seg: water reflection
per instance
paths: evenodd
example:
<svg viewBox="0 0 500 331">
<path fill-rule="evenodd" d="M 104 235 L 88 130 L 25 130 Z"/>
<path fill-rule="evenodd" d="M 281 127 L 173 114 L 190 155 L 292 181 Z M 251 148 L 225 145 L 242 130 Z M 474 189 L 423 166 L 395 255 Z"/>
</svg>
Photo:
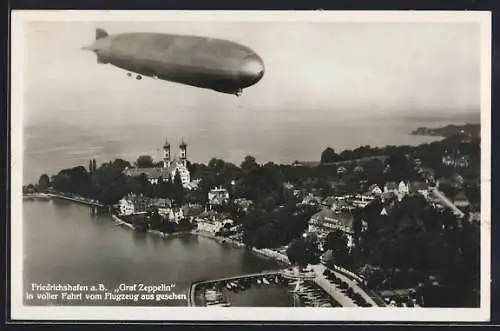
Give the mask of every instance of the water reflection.
<svg viewBox="0 0 500 331">
<path fill-rule="evenodd" d="M 147 238 L 148 234 L 146 233 L 137 231 L 133 231 L 132 233 L 132 237 L 134 241 L 134 245 L 135 243 L 139 248 L 139 246 L 143 246 L 143 244 L 147 241 L 148 237 Z"/>
</svg>

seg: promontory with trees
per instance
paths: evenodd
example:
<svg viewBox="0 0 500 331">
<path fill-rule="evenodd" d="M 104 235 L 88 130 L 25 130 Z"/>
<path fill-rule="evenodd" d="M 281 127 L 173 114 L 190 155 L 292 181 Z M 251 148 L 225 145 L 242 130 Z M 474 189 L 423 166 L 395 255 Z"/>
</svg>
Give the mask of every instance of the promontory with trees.
<svg viewBox="0 0 500 331">
<path fill-rule="evenodd" d="M 129 193 L 141 193 L 150 197 L 170 198 L 176 206 L 192 203 L 206 205 L 209 190 L 221 186 L 227 189 L 231 198 L 227 204 L 221 207 L 220 212 L 227 213 L 242 230 L 242 240 L 248 247 L 273 248 L 288 246 L 288 255 L 291 261 L 302 265 L 319 262 L 319 252 L 312 236 L 304 237 L 311 216 L 324 207 L 301 204 L 295 192 L 310 193 L 322 198 L 364 193 L 373 183 L 383 188 L 385 183 L 393 181 L 431 181 L 430 177 L 423 178 L 421 169 L 431 169 L 435 179 L 460 175 L 462 187 L 458 188 L 448 183 L 438 186 L 448 195 L 460 189 L 470 202 L 473 211 L 478 211 L 480 204 L 480 140 L 477 136 L 464 139 L 463 135 L 453 135 L 439 141 L 413 146 L 362 147 L 337 153 L 331 148 L 326 148 L 320 156 L 320 162 L 312 166 L 299 162 L 292 164 L 259 163 L 251 156 L 246 156 L 239 166 L 214 157 L 207 163 L 188 163 L 191 179 L 199 181 L 196 189 L 186 190 L 182 185 L 179 175 L 152 185 L 146 176 L 127 177 L 123 170 L 134 165 L 120 158 L 97 166 L 95 160 L 89 161 L 89 168 L 82 166 L 62 170 L 54 176 L 42 175 L 37 184 L 27 186 L 25 190 L 65 192 L 95 200 L 107 205 L 113 205 Z M 439 283 L 440 295 L 451 305 L 479 305 L 480 228 L 478 223 L 460 220 L 446 209 L 435 209 L 422 195 L 414 195 L 388 205 L 376 198 L 365 207 L 352 211 L 354 245 L 348 248 L 346 235 L 341 231 L 332 231 L 321 246 L 332 253 L 327 262 L 344 267 L 364 276 L 370 288 L 380 290 L 411 287 Z M 467 167 L 455 167 L 443 163 L 443 156 L 457 152 L 471 157 Z M 254 203 L 244 212 L 233 202 L 241 197 Z M 135 162 L 141 166 L 155 164 L 149 157 L 142 156 Z M 433 295 L 428 295 L 428 305 L 432 305 Z"/>
</svg>

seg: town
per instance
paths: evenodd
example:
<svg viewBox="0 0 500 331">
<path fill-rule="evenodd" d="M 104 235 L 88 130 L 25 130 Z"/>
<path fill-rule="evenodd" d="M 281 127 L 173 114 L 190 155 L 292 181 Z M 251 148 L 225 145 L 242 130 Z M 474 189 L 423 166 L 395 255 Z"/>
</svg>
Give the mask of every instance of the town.
<svg viewBox="0 0 500 331">
<path fill-rule="evenodd" d="M 169 141 L 165 142 L 161 161 L 146 155 L 139 156 L 134 164 L 120 159 L 97 166 L 95 159 L 90 159 L 88 169 L 82 166 L 62 170 L 55 176 L 42 175 L 38 183 L 24 187 L 25 199 L 41 193 L 97 204 L 119 221 L 139 231 L 156 232 L 164 236 L 178 232 L 190 232 L 256 251 L 283 263 L 297 265 L 303 270 L 310 264 L 321 264 L 329 268 L 339 268 L 360 278 L 364 287 L 390 306 L 479 306 L 480 238 L 480 159 L 479 138 L 454 134 L 441 140 L 417 146 L 389 146 L 381 148 L 364 146 L 338 154 L 328 146 L 319 157 L 319 162 L 297 161 L 291 164 L 259 163 L 251 156 L 246 156 L 239 166 L 214 157 L 206 164 L 191 163 L 188 158 L 188 145 L 182 140 L 178 156 L 173 157 Z"/>
</svg>

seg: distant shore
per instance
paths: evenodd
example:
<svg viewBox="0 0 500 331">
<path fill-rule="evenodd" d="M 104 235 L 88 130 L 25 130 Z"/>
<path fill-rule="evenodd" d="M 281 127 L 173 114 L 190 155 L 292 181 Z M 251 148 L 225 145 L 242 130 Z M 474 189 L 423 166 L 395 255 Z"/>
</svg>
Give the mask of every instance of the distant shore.
<svg viewBox="0 0 500 331">
<path fill-rule="evenodd" d="M 431 136 L 445 138 L 449 138 L 454 136 L 475 137 L 480 137 L 480 124 L 475 124 L 453 125 L 451 124 L 446 126 L 436 128 L 420 127 L 412 131 L 410 135 L 425 136 Z"/>
</svg>

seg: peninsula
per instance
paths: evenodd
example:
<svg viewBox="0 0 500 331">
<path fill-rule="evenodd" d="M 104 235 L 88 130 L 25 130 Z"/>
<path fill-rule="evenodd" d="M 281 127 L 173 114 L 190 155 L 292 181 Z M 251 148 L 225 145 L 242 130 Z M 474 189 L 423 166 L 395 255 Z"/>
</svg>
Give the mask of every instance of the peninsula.
<svg viewBox="0 0 500 331">
<path fill-rule="evenodd" d="M 410 133 L 413 135 L 437 136 L 441 137 L 448 138 L 455 136 L 465 137 L 472 138 L 480 138 L 480 124 L 472 124 L 468 123 L 463 125 L 453 125 L 451 124 L 443 127 L 435 128 L 420 127 Z"/>
</svg>

